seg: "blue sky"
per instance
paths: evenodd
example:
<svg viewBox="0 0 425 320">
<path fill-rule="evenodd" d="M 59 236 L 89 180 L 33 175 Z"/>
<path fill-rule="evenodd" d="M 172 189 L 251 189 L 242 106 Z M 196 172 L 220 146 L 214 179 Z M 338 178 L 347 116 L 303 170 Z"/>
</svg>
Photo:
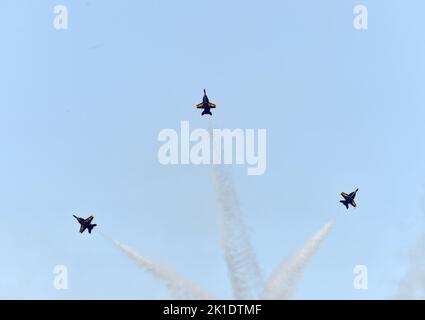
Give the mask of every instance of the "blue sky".
<svg viewBox="0 0 425 320">
<path fill-rule="evenodd" d="M 3 0 L 0 5 L 0 37 L 4 46 L 0 53 L 0 183 L 2 226 L 0 237 L 1 268 L 0 297 L 48 299 L 148 299 L 169 298 L 164 288 L 96 233 L 80 235 L 71 214 L 95 215 L 98 229 L 148 256 L 171 265 L 221 297 L 232 298 L 219 240 L 209 166 L 161 166 L 157 159 L 159 130 L 179 127 L 181 120 L 189 120 L 193 128 L 208 126 L 194 106 L 202 97 L 202 88 L 207 88 L 211 100 L 219 106 L 212 119 L 216 128 L 267 128 L 267 174 L 247 177 L 245 167 L 235 166 L 232 171 L 258 260 L 266 276 L 331 218 L 337 219 L 334 228 L 309 266 L 295 298 L 304 299 L 372 299 L 392 297 L 406 269 L 408 253 L 423 230 L 421 200 L 425 191 L 425 177 L 423 141 L 425 48 L 423 37 L 425 4 L 418 1 L 277 1 L 43 1 Z M 53 267 L 59 263 L 68 266 L 70 290 L 58 291 L 53 288 Z M 60 31 L 53 29 L 53 7 L 59 3 L 69 7 L 69 30 Z M 369 290 L 361 291 L 353 289 L 353 267 L 360 264 L 369 267 Z M 353 6 L 365 4 L 369 11 L 369 27 L 366 32 L 353 29 Z M 338 203 L 340 191 L 350 192 L 358 186 L 358 209 L 348 212 Z"/>
</svg>

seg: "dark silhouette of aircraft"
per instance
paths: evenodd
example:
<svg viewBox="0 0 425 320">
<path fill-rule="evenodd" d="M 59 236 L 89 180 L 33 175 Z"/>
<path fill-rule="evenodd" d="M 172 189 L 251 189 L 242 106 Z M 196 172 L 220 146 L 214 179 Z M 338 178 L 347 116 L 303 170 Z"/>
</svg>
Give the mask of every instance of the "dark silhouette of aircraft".
<svg viewBox="0 0 425 320">
<path fill-rule="evenodd" d="M 95 217 L 91 216 L 86 219 L 78 217 L 74 215 L 72 216 L 75 217 L 80 224 L 81 225 L 80 228 L 79 232 L 82 233 L 87 229 L 89 230 L 87 231 L 91 234 L 92 229 L 96 226 L 98 225 L 94 224 L 91 224 L 91 223 L 94 218 Z"/>
<path fill-rule="evenodd" d="M 212 115 L 211 110 L 209 109 L 216 108 L 216 105 L 212 103 L 210 103 L 209 99 L 206 93 L 205 88 L 204 91 L 203 102 L 195 106 L 199 109 L 203 109 L 203 111 L 201 115 L 203 115 L 207 114 Z"/>
<path fill-rule="evenodd" d="M 354 190 L 356 191 L 349 193 L 351 194 L 346 194 L 345 192 L 341 192 L 341 194 L 344 199 L 345 200 L 340 200 L 339 202 L 343 204 L 348 209 L 350 204 L 351 205 L 354 207 L 358 207 L 357 206 L 354 200 L 355 197 L 357 192 L 359 189 Z"/>
</svg>

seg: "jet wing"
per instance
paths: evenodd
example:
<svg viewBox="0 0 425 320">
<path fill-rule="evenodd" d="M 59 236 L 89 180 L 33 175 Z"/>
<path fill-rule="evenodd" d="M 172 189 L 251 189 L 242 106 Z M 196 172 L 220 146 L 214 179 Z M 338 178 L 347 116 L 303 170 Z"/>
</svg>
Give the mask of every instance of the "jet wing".
<svg viewBox="0 0 425 320">
<path fill-rule="evenodd" d="M 354 200 L 353 201 L 352 199 L 351 204 L 355 209 L 357 206 Z"/>
<path fill-rule="evenodd" d="M 210 103 L 207 105 L 211 108 L 216 108 L 216 105 L 212 103 Z"/>
<path fill-rule="evenodd" d="M 91 216 L 89 217 L 85 220 L 87 223 L 91 223 L 94 218 L 95 217 Z"/>
<path fill-rule="evenodd" d="M 345 198 L 344 199 L 350 198 L 349 197 L 349 195 L 347 193 L 343 192 L 341 192 L 341 196 Z"/>
<path fill-rule="evenodd" d="M 197 104 L 196 107 L 199 108 L 204 108 L 203 105 L 203 103 L 199 103 L 201 104 Z"/>
<path fill-rule="evenodd" d="M 81 224 L 80 231 L 78 232 L 83 233 L 85 231 L 86 227 L 82 225 Z"/>
</svg>

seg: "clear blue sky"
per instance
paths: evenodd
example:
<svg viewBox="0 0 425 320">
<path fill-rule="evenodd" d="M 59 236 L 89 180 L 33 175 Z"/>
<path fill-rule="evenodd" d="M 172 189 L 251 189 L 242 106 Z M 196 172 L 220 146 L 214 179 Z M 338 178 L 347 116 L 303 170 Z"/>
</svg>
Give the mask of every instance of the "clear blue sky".
<svg viewBox="0 0 425 320">
<path fill-rule="evenodd" d="M 219 108 L 214 113 L 215 128 L 267 128 L 268 168 L 264 176 L 246 176 L 246 167 L 236 166 L 232 170 L 258 259 L 266 276 L 334 216 L 336 225 L 309 266 L 295 298 L 375 299 L 392 297 L 407 266 L 407 254 L 424 227 L 420 202 L 425 192 L 424 112 L 425 42 L 423 38 L 425 3 L 418 1 L 262 1 L 69 1 L 2 0 L 0 4 L 0 151 L 0 210 L 1 298 L 74 299 L 146 299 L 169 298 L 164 288 L 96 233 L 80 235 L 71 214 L 95 215 L 98 229 L 152 258 L 167 263 L 223 298 L 232 297 L 218 234 L 209 167 L 162 166 L 157 162 L 158 132 L 165 128 L 178 128 L 180 120 L 189 120 L 194 127 L 207 127 L 207 122 L 193 106 L 200 101 L 204 86 Z M 369 30 L 359 32 L 353 28 L 353 7 L 359 3 L 369 6 Z M 57 31 L 52 27 L 53 9 L 56 4 L 65 4 L 69 11 L 69 31 Z M 69 290 L 59 292 L 53 288 L 53 267 L 59 263 L 69 267 Z M 353 266 L 360 264 L 369 267 L 369 291 L 353 290 Z M 338 202 L 340 191 L 350 192 L 358 186 L 358 208 L 349 214 Z"/>
</svg>

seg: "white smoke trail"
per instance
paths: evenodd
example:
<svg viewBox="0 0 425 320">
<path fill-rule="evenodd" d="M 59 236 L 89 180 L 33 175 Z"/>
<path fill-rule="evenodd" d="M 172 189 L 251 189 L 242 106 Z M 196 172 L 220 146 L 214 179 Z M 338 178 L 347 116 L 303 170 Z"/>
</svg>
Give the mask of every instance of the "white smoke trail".
<svg viewBox="0 0 425 320">
<path fill-rule="evenodd" d="M 220 212 L 220 219 L 219 224 L 221 236 L 221 241 L 224 251 L 225 260 L 227 265 L 230 279 L 234 293 L 236 299 L 249 299 L 256 298 L 258 294 L 258 290 L 262 283 L 260 269 L 257 263 L 255 254 L 250 242 L 249 236 L 242 218 L 242 214 L 239 205 L 237 194 L 231 179 L 229 175 L 221 167 L 213 166 L 213 182 L 216 199 Z"/>
<path fill-rule="evenodd" d="M 157 279 L 161 281 L 168 289 L 171 295 L 176 299 L 203 300 L 217 299 L 215 297 L 190 280 L 179 275 L 172 269 L 154 262 L 142 256 L 132 249 L 116 240 L 111 239 L 107 237 L 114 244 L 140 267 L 151 274 Z"/>
<path fill-rule="evenodd" d="M 250 299 L 257 298 L 259 289 L 262 284 L 261 273 L 257 263 L 255 254 L 251 244 L 247 229 L 243 221 L 237 193 L 230 176 L 221 165 L 212 165 L 212 175 L 213 187 L 218 208 L 220 213 L 219 218 L 219 222 L 221 241 L 224 250 L 224 254 L 233 291 L 236 299 Z M 209 123 L 210 141 L 213 142 L 212 135 L 213 132 L 211 120 Z M 218 152 L 214 148 L 213 152 Z"/>
<path fill-rule="evenodd" d="M 305 244 L 305 246 L 289 259 L 284 261 L 276 270 L 272 275 L 265 287 L 261 296 L 261 299 L 272 300 L 283 300 L 290 299 L 294 293 L 297 285 L 301 279 L 308 264 L 313 255 L 317 252 L 322 242 L 330 231 L 334 221 L 330 221 L 316 234 Z"/>
</svg>

